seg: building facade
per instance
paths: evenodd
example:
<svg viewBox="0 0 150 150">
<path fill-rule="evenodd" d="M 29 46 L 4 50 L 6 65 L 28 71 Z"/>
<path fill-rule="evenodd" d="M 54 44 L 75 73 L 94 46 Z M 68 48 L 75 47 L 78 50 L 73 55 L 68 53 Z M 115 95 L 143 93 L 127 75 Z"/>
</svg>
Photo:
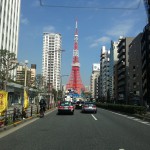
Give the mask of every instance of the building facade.
<svg viewBox="0 0 150 150">
<path fill-rule="evenodd" d="M 33 88 L 35 86 L 36 74 L 36 64 L 31 64 L 31 70 L 30 68 L 31 72 L 31 84 Z"/>
<path fill-rule="evenodd" d="M 27 71 L 26 82 L 27 86 L 30 87 L 34 87 L 35 85 L 36 71 L 36 65 L 35 64 L 31 64 L 31 68 L 30 68 L 26 66 Z M 18 83 L 22 85 L 24 85 L 25 81 L 25 65 L 18 65 L 17 70 L 16 80 L 17 82 Z"/>
<path fill-rule="evenodd" d="M 110 58 L 110 50 L 107 50 L 105 46 L 102 46 L 100 58 L 100 72 L 99 87 L 99 97 L 102 101 L 106 101 L 110 100 L 110 91 L 109 82 L 110 76 L 109 72 Z"/>
<path fill-rule="evenodd" d="M 121 37 L 119 38 L 118 49 L 118 55 L 117 70 L 118 74 L 116 75 L 118 75 L 117 80 L 118 84 L 117 82 L 118 87 L 117 91 L 118 93 L 118 97 L 117 95 L 119 103 L 124 103 L 126 104 L 128 100 L 128 92 L 129 94 L 128 85 L 128 81 L 129 77 L 128 70 L 129 65 L 128 58 L 129 44 L 132 42 L 133 38 L 134 37 Z"/>
<path fill-rule="evenodd" d="M 98 92 L 99 94 L 98 89 L 98 78 L 100 74 L 100 64 L 96 63 L 94 63 L 92 67 L 92 72 L 90 84 L 90 89 L 92 98 L 97 99 L 98 97 Z"/>
<path fill-rule="evenodd" d="M 115 76 L 116 72 L 115 71 L 115 67 L 114 67 L 117 63 L 118 59 L 117 55 L 118 57 L 117 49 L 118 51 L 118 42 L 111 41 L 110 56 L 110 63 L 109 67 L 110 75 L 109 85 L 110 89 L 110 98 L 113 99 L 115 98 L 114 89 L 115 87 L 114 82 L 115 84 L 114 80 L 115 82 Z"/>
<path fill-rule="evenodd" d="M 133 99 L 138 100 L 142 105 L 142 63 L 141 59 L 142 61 L 141 50 L 141 45 L 142 33 L 141 33 L 137 35 L 129 45 L 129 50 L 128 55 L 129 53 L 129 60 L 128 58 L 129 64 L 129 70 L 128 68 L 129 74 L 128 86 L 129 94 L 128 92 L 129 96 L 128 101 L 129 104 L 132 103 Z"/>
<path fill-rule="evenodd" d="M 53 33 L 44 33 L 43 36 L 43 50 L 42 67 L 42 74 L 45 80 L 44 85 L 48 86 L 48 85 L 55 89 L 56 91 L 59 90 L 60 90 L 60 83 L 61 79 L 60 75 L 61 71 L 61 56 L 62 52 L 61 48 L 62 44 L 62 39 L 61 34 Z"/>
<path fill-rule="evenodd" d="M 142 39 L 141 46 L 142 44 L 142 50 L 141 48 L 142 56 L 142 87 L 143 99 L 144 103 L 149 104 L 150 106 L 150 45 L 149 47 L 150 40 L 149 35 L 150 37 L 150 24 L 147 24 L 144 29 Z"/>
<path fill-rule="evenodd" d="M 18 52 L 18 42 L 19 32 L 20 14 L 20 10 L 21 0 L 0 0 L 0 49 L 3 50 L 7 50 L 16 55 L 16 59 L 17 58 Z M 16 71 L 15 70 L 11 72 L 12 78 L 12 79 L 15 78 Z"/>
</svg>

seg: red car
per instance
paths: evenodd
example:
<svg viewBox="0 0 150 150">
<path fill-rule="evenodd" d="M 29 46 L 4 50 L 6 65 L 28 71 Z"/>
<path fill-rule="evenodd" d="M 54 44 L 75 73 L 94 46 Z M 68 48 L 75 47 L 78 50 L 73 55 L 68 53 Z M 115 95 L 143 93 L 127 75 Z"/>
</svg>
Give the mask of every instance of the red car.
<svg viewBox="0 0 150 150">
<path fill-rule="evenodd" d="M 59 103 L 61 104 L 58 106 L 58 114 L 65 113 L 69 113 L 73 115 L 74 113 L 74 107 L 72 103 L 68 101 L 64 101 Z"/>
</svg>

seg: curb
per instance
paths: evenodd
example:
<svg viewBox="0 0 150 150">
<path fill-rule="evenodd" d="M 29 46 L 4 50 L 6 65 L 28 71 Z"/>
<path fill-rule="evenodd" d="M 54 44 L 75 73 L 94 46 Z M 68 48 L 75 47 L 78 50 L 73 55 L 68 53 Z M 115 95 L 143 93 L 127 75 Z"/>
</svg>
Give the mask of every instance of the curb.
<svg viewBox="0 0 150 150">
<path fill-rule="evenodd" d="M 135 114 L 134 117 L 141 119 L 144 121 L 146 121 L 150 122 L 150 116 L 146 116 Z"/>
</svg>

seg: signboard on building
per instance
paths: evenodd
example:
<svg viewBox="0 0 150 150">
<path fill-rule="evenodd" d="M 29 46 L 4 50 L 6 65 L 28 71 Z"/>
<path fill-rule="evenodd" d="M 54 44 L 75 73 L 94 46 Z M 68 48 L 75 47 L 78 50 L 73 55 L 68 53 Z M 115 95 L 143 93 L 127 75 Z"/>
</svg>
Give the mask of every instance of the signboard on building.
<svg viewBox="0 0 150 150">
<path fill-rule="evenodd" d="M 96 63 L 94 63 L 93 66 L 92 70 L 95 71 L 100 71 L 100 64 Z"/>
</svg>

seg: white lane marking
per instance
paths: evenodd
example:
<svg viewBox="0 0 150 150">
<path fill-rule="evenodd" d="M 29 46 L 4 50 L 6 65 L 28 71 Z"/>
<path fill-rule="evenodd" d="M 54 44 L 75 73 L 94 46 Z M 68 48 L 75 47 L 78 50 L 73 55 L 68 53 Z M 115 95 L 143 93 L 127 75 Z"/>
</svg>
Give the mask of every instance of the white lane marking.
<svg viewBox="0 0 150 150">
<path fill-rule="evenodd" d="M 124 149 L 118 149 L 121 150 L 126 150 Z"/>
<path fill-rule="evenodd" d="M 97 120 L 97 119 L 92 113 L 91 116 L 95 119 L 93 120 Z"/>
</svg>

